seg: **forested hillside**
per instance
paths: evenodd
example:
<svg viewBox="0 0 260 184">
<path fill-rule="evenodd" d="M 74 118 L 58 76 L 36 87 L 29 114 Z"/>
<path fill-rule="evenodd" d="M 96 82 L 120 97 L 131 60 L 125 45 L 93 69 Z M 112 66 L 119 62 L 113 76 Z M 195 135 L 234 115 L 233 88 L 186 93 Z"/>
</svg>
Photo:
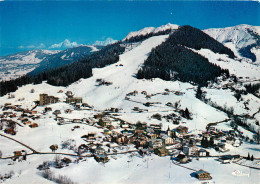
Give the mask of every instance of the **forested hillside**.
<svg viewBox="0 0 260 184">
<path fill-rule="evenodd" d="M 112 44 L 105 47 L 99 51 L 94 53 L 79 61 L 57 68 L 45 71 L 41 73 L 36 75 L 32 75 L 28 74 L 25 76 L 10 81 L 0 82 L 0 97 L 10 92 L 14 92 L 20 86 L 27 84 L 33 83 L 35 84 L 40 83 L 43 81 L 47 81 L 49 84 L 57 86 L 65 86 L 69 85 L 74 82 L 75 82 L 81 78 L 87 78 L 92 76 L 92 68 L 98 67 L 103 67 L 110 64 L 117 62 L 120 54 L 124 52 L 125 48 L 120 45 L 120 41 L 119 43 Z"/>
<path fill-rule="evenodd" d="M 150 55 L 144 63 L 144 66 L 139 70 L 137 74 L 137 78 L 142 79 L 144 78 L 149 79 L 157 77 L 166 80 L 180 80 L 186 82 L 194 82 L 201 85 L 206 85 L 208 81 L 214 80 L 218 76 L 224 73 L 229 76 L 228 70 L 224 70 L 217 66 L 211 63 L 207 59 L 200 55 L 194 52 L 190 49 L 186 47 L 197 49 L 206 48 L 218 53 L 227 54 L 231 57 L 235 57 L 232 51 L 224 46 L 201 31 L 195 28 L 188 26 L 184 26 L 175 31 L 169 36 L 168 40 L 154 49 L 152 51 Z"/>
</svg>

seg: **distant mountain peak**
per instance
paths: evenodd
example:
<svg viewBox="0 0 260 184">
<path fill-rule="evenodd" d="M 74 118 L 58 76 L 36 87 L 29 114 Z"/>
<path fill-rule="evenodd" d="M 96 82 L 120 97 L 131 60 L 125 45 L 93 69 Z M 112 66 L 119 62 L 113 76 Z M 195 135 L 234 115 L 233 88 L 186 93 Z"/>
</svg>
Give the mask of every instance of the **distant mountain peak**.
<svg viewBox="0 0 260 184">
<path fill-rule="evenodd" d="M 260 40 L 260 26 L 253 26 L 245 24 L 240 24 L 242 25 L 237 25 L 232 27 L 220 28 L 214 28 L 203 30 L 206 34 L 210 35 L 210 36 L 226 46 L 234 50 L 237 50 L 238 54 L 236 55 L 241 56 L 251 59 L 254 62 L 260 63 L 260 59 L 258 55 L 253 51 L 256 50 L 255 52 L 259 52 Z"/>
<path fill-rule="evenodd" d="M 134 31 L 129 33 L 123 40 L 124 41 L 129 39 L 133 37 L 139 36 L 143 36 L 147 34 L 154 33 L 155 33 L 155 34 L 159 32 L 168 30 L 169 29 L 178 29 L 179 27 L 178 25 L 169 23 L 165 25 L 163 25 L 161 26 L 156 28 L 154 27 L 147 27 L 142 29 L 138 31 Z"/>
</svg>

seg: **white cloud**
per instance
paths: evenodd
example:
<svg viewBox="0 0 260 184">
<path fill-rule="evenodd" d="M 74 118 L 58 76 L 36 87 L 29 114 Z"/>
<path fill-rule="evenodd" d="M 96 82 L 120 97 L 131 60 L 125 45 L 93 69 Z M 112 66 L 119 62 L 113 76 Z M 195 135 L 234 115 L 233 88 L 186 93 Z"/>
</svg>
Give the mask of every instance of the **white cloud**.
<svg viewBox="0 0 260 184">
<path fill-rule="evenodd" d="M 117 42 L 117 40 L 115 40 L 112 38 L 108 37 L 106 40 L 102 41 L 97 41 L 92 45 L 100 45 L 104 46 Z"/>
<path fill-rule="evenodd" d="M 42 49 L 46 47 L 42 42 L 37 48 L 40 49 Z"/>
<path fill-rule="evenodd" d="M 64 41 L 57 44 L 54 44 L 49 47 L 49 49 L 54 49 L 69 48 L 78 46 L 80 45 L 76 42 L 71 42 L 67 39 L 64 40 Z"/>
</svg>

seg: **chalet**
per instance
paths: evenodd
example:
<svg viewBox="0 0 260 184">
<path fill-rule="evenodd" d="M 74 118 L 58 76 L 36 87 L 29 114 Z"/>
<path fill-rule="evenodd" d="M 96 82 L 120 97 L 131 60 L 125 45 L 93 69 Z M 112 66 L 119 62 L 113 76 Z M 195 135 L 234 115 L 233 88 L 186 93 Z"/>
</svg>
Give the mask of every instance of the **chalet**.
<svg viewBox="0 0 260 184">
<path fill-rule="evenodd" d="M 220 142 L 222 143 L 218 143 L 217 148 L 218 151 L 223 152 L 227 152 L 230 150 L 226 148 L 224 143 Z"/>
<path fill-rule="evenodd" d="M 142 129 L 142 130 L 147 128 L 147 123 L 145 122 L 139 122 L 135 124 L 137 130 L 138 129 Z"/>
<path fill-rule="evenodd" d="M 110 130 L 106 129 L 105 129 L 103 133 L 106 135 L 112 134 L 112 132 Z"/>
<path fill-rule="evenodd" d="M 26 109 L 22 112 L 24 113 L 29 114 L 32 112 L 30 110 Z"/>
<path fill-rule="evenodd" d="M 35 128 L 38 127 L 38 124 L 36 123 L 34 123 L 28 126 L 31 128 Z"/>
<path fill-rule="evenodd" d="M 135 111 L 139 111 L 139 107 L 135 107 L 131 110 Z"/>
<path fill-rule="evenodd" d="M 97 114 L 93 116 L 95 117 L 93 118 L 98 119 L 102 119 L 104 116 L 104 114 Z"/>
<path fill-rule="evenodd" d="M 57 121 L 64 122 L 64 118 L 62 117 L 57 116 L 55 119 Z"/>
<path fill-rule="evenodd" d="M 88 133 L 88 135 L 85 135 L 80 138 L 92 139 L 95 139 L 95 135 L 97 134 L 93 133 Z"/>
<path fill-rule="evenodd" d="M 171 145 L 172 146 L 168 146 L 164 147 L 168 150 L 169 155 L 176 157 L 179 155 L 180 151 L 176 149 Z"/>
<path fill-rule="evenodd" d="M 71 91 L 69 91 L 65 94 L 67 95 L 66 102 L 67 103 L 74 104 L 78 103 L 82 103 L 82 98 L 80 97 L 72 97 L 74 96 Z"/>
<path fill-rule="evenodd" d="M 130 127 L 129 126 L 128 124 L 122 124 L 121 127 L 122 128 L 126 129 Z"/>
<path fill-rule="evenodd" d="M 178 96 L 185 94 L 183 92 L 177 91 L 176 90 L 175 95 L 179 95 Z"/>
<path fill-rule="evenodd" d="M 233 155 L 233 162 L 236 162 L 243 159 L 244 158 L 239 155 Z"/>
<path fill-rule="evenodd" d="M 147 127 L 146 131 L 148 135 L 154 134 L 155 131 L 153 131 L 155 130 L 149 127 Z"/>
<path fill-rule="evenodd" d="M 84 144 L 81 144 L 78 148 L 78 154 L 81 155 L 83 153 L 88 151 L 88 146 Z"/>
<path fill-rule="evenodd" d="M 128 138 L 125 136 L 120 135 L 120 137 L 119 135 L 116 139 L 116 143 L 119 144 L 126 144 L 128 142 Z"/>
<path fill-rule="evenodd" d="M 71 109 L 67 109 L 66 108 L 65 113 L 72 113 L 72 110 Z"/>
<path fill-rule="evenodd" d="M 22 152 L 20 151 L 14 151 L 13 154 L 14 152 L 14 156 L 22 156 Z"/>
<path fill-rule="evenodd" d="M 135 142 L 135 144 L 137 148 L 142 147 L 147 147 L 148 145 L 148 143 L 146 139 L 144 138 L 140 139 L 137 139 Z"/>
<path fill-rule="evenodd" d="M 149 147 L 153 148 L 151 149 L 162 148 L 163 146 L 163 140 L 161 139 L 152 139 L 149 143 Z"/>
<path fill-rule="evenodd" d="M 212 179 L 211 175 L 209 175 L 211 174 L 203 170 L 198 170 L 200 171 L 197 171 L 194 173 L 196 178 L 200 180 L 208 180 Z"/>
<path fill-rule="evenodd" d="M 151 95 L 146 95 L 146 99 L 151 99 Z"/>
<path fill-rule="evenodd" d="M 108 125 L 107 128 L 111 131 L 115 129 L 116 128 L 112 125 Z"/>
<path fill-rule="evenodd" d="M 208 127 L 208 131 L 215 131 L 217 129 L 213 126 L 209 126 L 211 127 Z"/>
<path fill-rule="evenodd" d="M 240 156 L 241 155 L 224 155 L 220 157 L 219 160 L 220 162 L 224 164 L 227 163 L 236 162 L 242 159 Z"/>
<path fill-rule="evenodd" d="M 62 160 L 61 158 L 61 162 L 65 163 L 67 167 L 72 161 L 72 160 L 66 157 L 65 156 Z"/>
<path fill-rule="evenodd" d="M 58 93 L 63 93 L 63 90 L 59 90 Z"/>
<path fill-rule="evenodd" d="M 107 126 L 107 122 L 102 120 L 103 119 L 99 119 L 98 124 L 99 125 L 102 127 L 106 127 Z"/>
<path fill-rule="evenodd" d="M 175 149 L 179 149 L 182 148 L 182 145 L 180 141 L 174 140 L 172 147 Z"/>
<path fill-rule="evenodd" d="M 97 147 L 94 152 L 94 157 L 97 162 L 104 162 L 102 163 L 108 162 L 109 158 L 108 160 L 107 154 L 103 148 L 99 147 Z"/>
<path fill-rule="evenodd" d="M 161 125 L 157 124 L 150 124 L 150 128 L 151 128 L 156 131 L 157 130 L 161 130 Z"/>
<path fill-rule="evenodd" d="M 169 93 L 167 92 L 163 92 L 162 95 L 169 95 Z"/>
<path fill-rule="evenodd" d="M 147 95 L 147 92 L 146 91 L 142 91 L 141 94 L 146 95 Z"/>
<path fill-rule="evenodd" d="M 140 148 L 139 150 L 138 148 L 138 153 L 141 155 L 145 155 L 149 154 L 149 150 L 145 148 Z"/>
<path fill-rule="evenodd" d="M 175 129 L 176 131 L 177 132 L 182 135 L 185 134 L 189 133 L 188 132 L 188 127 L 182 126 L 181 125 L 179 126 Z"/>
<path fill-rule="evenodd" d="M 73 119 L 72 122 L 75 123 L 82 123 L 82 120 L 80 119 Z"/>
<path fill-rule="evenodd" d="M 14 113 L 6 111 L 2 113 L 4 114 L 3 115 L 9 116 L 10 115 Z"/>
<path fill-rule="evenodd" d="M 235 147 L 239 147 L 241 145 L 241 141 L 237 139 L 237 141 L 236 139 L 232 145 Z"/>
<path fill-rule="evenodd" d="M 173 104 L 170 102 L 169 102 L 165 104 L 166 106 L 173 107 Z"/>
<path fill-rule="evenodd" d="M 15 135 L 16 133 L 16 131 L 12 128 L 7 128 L 7 130 L 6 128 L 4 132 L 8 134 Z"/>
<path fill-rule="evenodd" d="M 183 153 L 186 155 L 191 156 L 189 155 L 194 156 L 198 155 L 199 151 L 198 152 L 198 147 L 196 146 L 190 146 L 192 147 L 188 146 L 183 146 Z"/>
<path fill-rule="evenodd" d="M 24 109 L 20 107 L 18 107 L 14 110 L 17 112 L 23 112 Z"/>
<path fill-rule="evenodd" d="M 10 106 L 12 104 L 10 103 L 5 103 L 4 106 Z"/>
<path fill-rule="evenodd" d="M 187 163 L 188 161 L 188 157 L 182 152 L 181 151 L 177 157 L 176 156 L 177 161 L 179 161 L 181 163 Z"/>
<path fill-rule="evenodd" d="M 35 111 L 31 111 L 31 114 L 37 114 L 37 111 L 33 110 Z"/>
<path fill-rule="evenodd" d="M 136 129 L 135 132 L 136 135 L 141 136 L 146 132 L 142 129 Z"/>
<path fill-rule="evenodd" d="M 81 104 L 79 103 L 74 103 L 74 106 L 75 110 L 80 110 L 81 108 Z"/>
<path fill-rule="evenodd" d="M 115 108 L 111 107 L 109 111 L 112 112 L 119 112 L 119 108 Z"/>
<path fill-rule="evenodd" d="M 30 125 L 31 123 L 31 121 L 28 121 L 23 123 L 26 125 Z"/>
<path fill-rule="evenodd" d="M 168 145 L 172 145 L 174 142 L 173 138 L 172 138 L 168 136 L 162 136 L 162 140 L 163 139 L 165 144 Z"/>
<path fill-rule="evenodd" d="M 51 111 L 52 111 L 52 108 L 50 107 L 45 107 L 44 111 L 46 112 Z"/>
<path fill-rule="evenodd" d="M 128 130 L 129 129 L 125 129 L 120 132 L 124 135 L 128 135 L 132 134 L 132 131 Z M 112 126 L 112 125 L 111 124 L 111 126 Z"/>
<path fill-rule="evenodd" d="M 202 157 L 209 156 L 209 152 L 204 149 L 200 149 L 198 152 L 198 156 Z"/>
<path fill-rule="evenodd" d="M 93 108 L 93 107 L 86 103 L 82 103 L 83 104 L 80 106 L 85 107 Z"/>
<path fill-rule="evenodd" d="M 16 114 L 12 114 L 8 116 L 11 118 L 15 118 L 16 116 Z"/>
<path fill-rule="evenodd" d="M 169 154 L 167 149 L 163 147 L 164 148 L 158 148 L 154 150 L 154 154 L 158 155 L 159 156 L 167 156 Z"/>
<path fill-rule="evenodd" d="M 52 113 L 57 116 L 57 115 L 61 114 L 61 111 L 60 110 L 56 110 Z"/>
</svg>

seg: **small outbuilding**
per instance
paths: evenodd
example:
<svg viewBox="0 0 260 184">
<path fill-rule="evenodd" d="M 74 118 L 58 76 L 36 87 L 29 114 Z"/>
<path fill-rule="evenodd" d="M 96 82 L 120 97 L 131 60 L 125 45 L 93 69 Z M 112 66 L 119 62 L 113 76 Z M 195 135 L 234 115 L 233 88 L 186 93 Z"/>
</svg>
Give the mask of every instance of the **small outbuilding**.
<svg viewBox="0 0 260 184">
<path fill-rule="evenodd" d="M 200 180 L 208 180 L 212 179 L 211 175 L 209 175 L 211 174 L 205 171 L 200 169 L 201 170 L 197 171 L 194 173 L 196 178 Z"/>
</svg>

